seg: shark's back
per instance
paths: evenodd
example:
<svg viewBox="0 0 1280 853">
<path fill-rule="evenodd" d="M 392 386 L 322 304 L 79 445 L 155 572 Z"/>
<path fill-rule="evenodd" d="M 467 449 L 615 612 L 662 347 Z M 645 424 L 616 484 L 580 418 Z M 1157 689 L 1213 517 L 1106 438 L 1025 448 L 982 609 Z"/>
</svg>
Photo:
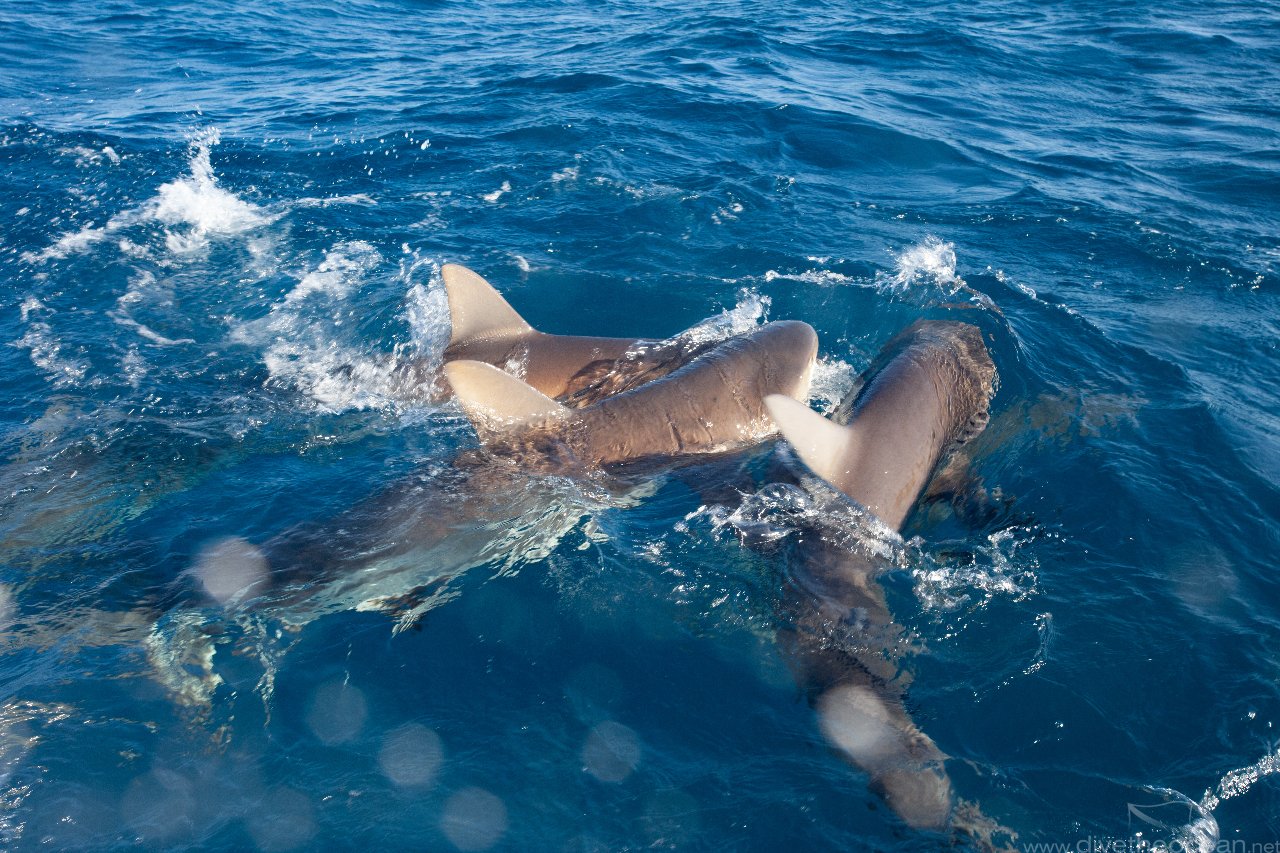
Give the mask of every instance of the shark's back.
<svg viewBox="0 0 1280 853">
<path fill-rule="evenodd" d="M 804 463 L 816 474 L 870 510 L 893 529 L 899 528 L 943 456 L 986 425 L 996 371 L 977 328 L 969 324 L 920 320 L 887 345 L 868 379 L 853 398 L 837 406 L 837 419 L 829 420 L 782 398 L 770 402 L 770 409 L 782 432 Z"/>
</svg>

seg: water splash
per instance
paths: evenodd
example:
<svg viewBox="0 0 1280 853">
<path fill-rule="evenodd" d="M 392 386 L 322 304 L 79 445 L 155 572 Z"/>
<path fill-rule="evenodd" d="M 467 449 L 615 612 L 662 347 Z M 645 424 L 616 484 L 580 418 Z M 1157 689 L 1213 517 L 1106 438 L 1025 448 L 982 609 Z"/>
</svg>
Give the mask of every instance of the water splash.
<svg viewBox="0 0 1280 853">
<path fill-rule="evenodd" d="M 207 246 L 209 236 L 225 236 L 236 235 L 263 225 L 271 219 L 260 209 L 219 186 L 214 175 L 210 152 L 221 140 L 220 130 L 206 127 L 191 138 L 190 175 L 161 185 L 156 196 L 144 208 L 148 217 L 168 226 L 186 226 L 185 230 L 165 230 L 165 242 L 170 251 L 180 254 L 196 251 Z"/>
<path fill-rule="evenodd" d="M 875 285 L 884 291 L 901 293 L 921 288 L 936 288 L 951 297 L 967 286 L 965 281 L 956 274 L 957 259 L 954 244 L 929 234 L 921 242 L 908 247 L 898 254 L 895 259 L 894 273 L 878 272 L 875 278 Z"/>
<path fill-rule="evenodd" d="M 717 315 L 705 319 L 691 327 L 683 336 L 692 344 L 697 345 L 725 339 L 748 331 L 766 321 L 771 307 L 771 298 L 750 289 L 745 288 L 738 291 L 736 304 L 731 308 L 724 309 Z"/>
<path fill-rule="evenodd" d="M 1258 761 L 1246 767 L 1233 770 L 1223 776 L 1214 789 L 1206 791 L 1199 804 L 1201 808 L 1207 811 L 1215 810 L 1223 801 L 1245 794 L 1258 782 L 1264 778 L 1280 773 L 1280 748 L 1276 748 Z"/>
<path fill-rule="evenodd" d="M 204 128 L 191 136 L 188 163 L 189 174 L 158 186 L 156 195 L 140 204 L 113 215 L 100 227 L 91 222 L 78 230 L 63 235 L 40 252 L 23 252 L 22 261 L 36 265 L 82 253 L 124 230 L 147 224 L 162 225 L 161 235 L 166 248 L 175 255 L 189 255 L 207 247 L 210 238 L 240 235 L 274 221 L 279 214 L 272 215 L 219 186 L 213 171 L 211 151 L 222 139 L 217 128 Z M 119 247 L 126 255 L 138 251 L 139 244 L 130 240 L 122 240 Z"/>
<path fill-rule="evenodd" d="M 64 344 L 55 334 L 51 325 L 47 320 L 55 313 L 36 297 L 27 297 L 20 306 L 21 322 L 27 326 L 22 337 L 13 342 L 13 346 L 28 350 L 33 365 L 47 376 L 55 387 L 71 387 L 81 384 L 89 371 L 89 363 L 81 357 L 68 356 L 64 350 Z"/>
<path fill-rule="evenodd" d="M 918 550 L 912 573 L 916 595 L 926 609 L 933 611 L 953 611 L 965 606 L 980 610 L 997 597 L 1020 603 L 1038 592 L 1039 559 L 1028 548 L 1038 539 L 1038 530 L 1025 527 L 1011 527 L 994 532 L 965 559 L 957 560 L 937 549 L 931 553 Z M 923 543 L 917 540 L 912 543 L 917 549 L 923 549 Z"/>
<path fill-rule="evenodd" d="M 823 415 L 830 415 L 850 391 L 855 387 L 857 380 L 857 373 L 849 363 L 837 358 L 819 357 L 815 363 L 812 374 L 809 403 L 816 404 Z"/>
</svg>

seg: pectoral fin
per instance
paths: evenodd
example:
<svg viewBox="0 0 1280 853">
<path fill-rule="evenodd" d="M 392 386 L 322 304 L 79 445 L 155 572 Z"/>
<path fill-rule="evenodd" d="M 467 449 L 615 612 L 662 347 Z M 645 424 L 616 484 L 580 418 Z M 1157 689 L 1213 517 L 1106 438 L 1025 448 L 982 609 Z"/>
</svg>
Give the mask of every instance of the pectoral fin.
<svg viewBox="0 0 1280 853">
<path fill-rule="evenodd" d="M 825 418 L 804 404 L 784 395 L 775 394 L 765 397 L 765 405 L 780 431 L 804 464 L 817 475 L 839 489 L 845 472 L 845 465 L 856 439 L 855 430 L 835 423 Z"/>
<path fill-rule="evenodd" d="M 502 434 L 534 426 L 558 422 L 569 416 L 569 410 L 524 382 L 487 363 L 468 360 L 458 360 L 446 364 L 443 370 L 466 414 L 478 431 Z"/>
</svg>

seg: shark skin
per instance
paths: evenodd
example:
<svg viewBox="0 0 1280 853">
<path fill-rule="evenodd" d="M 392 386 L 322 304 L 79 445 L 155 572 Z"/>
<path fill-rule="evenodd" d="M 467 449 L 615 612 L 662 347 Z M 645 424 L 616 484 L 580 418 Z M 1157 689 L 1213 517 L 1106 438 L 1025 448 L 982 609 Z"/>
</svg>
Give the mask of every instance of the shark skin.
<svg viewBox="0 0 1280 853">
<path fill-rule="evenodd" d="M 487 363 L 469 360 L 448 362 L 443 369 L 465 412 L 486 445 L 499 446 L 512 442 L 567 453 L 584 465 L 607 468 L 648 460 L 724 451 L 757 441 L 774 431 L 763 400 L 774 395 L 795 401 L 806 397 L 817 352 L 817 335 L 806 323 L 779 320 L 721 342 L 667 374 L 573 410 Z"/>
<path fill-rule="evenodd" d="M 871 786 L 906 824 L 918 829 L 940 831 L 957 828 L 955 799 L 944 764 L 946 756 L 912 721 L 902 701 L 906 679 L 892 649 L 901 642 L 901 630 L 894 622 L 875 574 L 884 564 L 864 548 L 848 547 L 818 535 L 808 538 L 787 589 L 784 617 L 788 623 L 778 636 L 818 717 L 823 736 L 843 757 L 869 775 Z M 836 408 L 836 420 L 828 420 L 792 399 L 776 395 L 765 402 L 784 437 L 807 469 L 875 516 L 871 525 L 894 538 L 947 453 L 983 430 L 997 373 L 976 326 L 952 322 L 920 321 L 888 343 L 867 373 L 867 380 Z"/>
<path fill-rule="evenodd" d="M 518 370 L 524 383 L 572 408 L 579 408 L 637 387 L 668 374 L 722 341 L 698 334 L 698 326 L 670 339 L 624 338 L 546 334 L 535 329 L 516 312 L 488 281 L 468 268 L 455 264 L 444 264 L 441 273 L 450 308 L 452 333 L 442 361 L 479 361 L 507 370 Z"/>
<path fill-rule="evenodd" d="M 707 341 L 691 332 L 665 341 L 554 336 L 534 332 L 486 282 L 463 268 L 449 265 L 444 274 L 456 325 L 447 355 L 484 356 L 504 365 L 516 361 L 542 385 L 538 389 L 477 358 L 449 360 L 443 370 L 486 444 L 463 451 L 435 471 L 412 474 L 327 523 L 288 530 L 260 546 L 240 539 L 228 540 L 198 555 L 191 572 L 207 606 L 174 608 L 158 622 L 147 644 L 158 675 L 176 697 L 193 707 L 208 707 L 220 680 L 212 665 L 214 640 L 201 628 L 211 616 L 245 625 L 244 642 L 261 656 L 266 673 L 260 691 L 268 699 L 274 663 L 300 628 L 325 615 L 351 609 L 393 613 L 397 632 L 456 594 L 455 580 L 475 566 L 494 565 L 500 575 L 547 556 L 563 536 L 593 513 L 631 505 L 651 483 L 653 473 L 674 457 L 739 447 L 774 431 L 762 399 L 772 393 L 804 398 L 816 356 L 817 337 L 805 323 L 774 322 L 733 338 Z"/>
</svg>

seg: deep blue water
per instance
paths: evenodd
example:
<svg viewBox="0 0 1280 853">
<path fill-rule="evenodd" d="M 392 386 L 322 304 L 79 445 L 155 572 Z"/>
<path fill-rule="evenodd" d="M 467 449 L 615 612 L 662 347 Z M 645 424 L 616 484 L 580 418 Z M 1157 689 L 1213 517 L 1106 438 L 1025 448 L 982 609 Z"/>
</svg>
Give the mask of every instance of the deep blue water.
<svg viewBox="0 0 1280 853">
<path fill-rule="evenodd" d="M 897 619 L 913 632 L 909 709 L 946 754 L 957 794 L 1018 835 L 1020 844 L 1280 840 L 1280 490 L 1280 13 L 1271 3 L 924 2 L 817 8 L 798 3 L 173 3 L 37 1 L 0 7 L 0 288 L 0 537 L 0 833 L 5 848 L 931 850 L 941 838 L 908 830 L 827 746 L 774 641 L 790 550 L 744 546 L 739 471 L 771 471 L 775 448 L 665 474 L 625 501 L 572 481 L 516 480 L 506 494 L 525 514 L 427 552 L 387 590 L 396 605 L 359 609 L 335 577 L 320 577 L 300 603 L 222 611 L 194 595 L 192 575 L 298 528 L 323 555 L 332 530 L 392 523 L 408 504 L 377 497 L 413 486 L 447 503 L 449 460 L 476 440 L 457 408 L 401 381 L 408 363 L 435 369 L 449 326 L 438 266 L 461 261 L 489 278 L 538 329 L 565 334 L 666 337 L 702 321 L 726 334 L 768 319 L 805 319 L 821 337 L 815 406 L 829 407 L 893 332 L 922 316 L 971 320 L 986 331 L 1001 378 L 990 428 L 969 447 L 973 469 L 1004 509 L 980 520 L 924 508 L 907 523 L 905 558 L 882 578 Z M 768 525 L 790 518 L 764 494 L 745 498 Z"/>
</svg>

